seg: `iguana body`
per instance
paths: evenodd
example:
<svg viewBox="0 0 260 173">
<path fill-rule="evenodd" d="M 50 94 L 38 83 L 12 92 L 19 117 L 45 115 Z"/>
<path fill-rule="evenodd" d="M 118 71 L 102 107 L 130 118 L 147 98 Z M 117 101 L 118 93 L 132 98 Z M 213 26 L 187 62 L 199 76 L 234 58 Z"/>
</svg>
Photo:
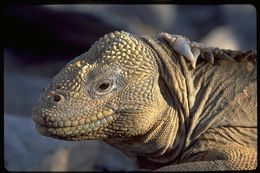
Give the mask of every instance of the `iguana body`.
<svg viewBox="0 0 260 173">
<path fill-rule="evenodd" d="M 256 52 L 248 52 L 225 50 L 207 47 L 195 42 L 190 42 L 187 38 L 161 33 L 157 39 L 146 36 L 134 36 L 125 32 L 115 32 L 104 36 L 92 46 L 90 50 L 72 61 L 56 75 L 51 83 L 42 94 L 33 111 L 33 117 L 41 134 L 67 140 L 103 139 L 108 143 L 120 149 L 129 156 L 135 159 L 140 168 L 174 171 L 183 170 L 227 170 L 256 169 L 257 120 L 256 115 L 257 104 L 256 93 Z M 186 57 L 191 63 L 185 61 L 182 55 Z"/>
</svg>

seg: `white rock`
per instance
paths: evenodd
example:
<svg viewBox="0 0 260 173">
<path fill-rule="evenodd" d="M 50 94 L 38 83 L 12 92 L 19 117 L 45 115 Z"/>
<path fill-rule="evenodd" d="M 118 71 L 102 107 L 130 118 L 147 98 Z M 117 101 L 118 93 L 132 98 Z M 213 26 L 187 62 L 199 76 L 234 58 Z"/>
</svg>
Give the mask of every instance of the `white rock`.
<svg viewBox="0 0 260 173">
<path fill-rule="evenodd" d="M 202 39 L 201 42 L 206 45 L 212 47 L 217 47 L 225 49 L 239 49 L 239 45 L 237 44 L 238 42 L 236 37 L 233 33 L 231 29 L 227 27 L 218 27 L 210 32 L 207 36 Z"/>
</svg>

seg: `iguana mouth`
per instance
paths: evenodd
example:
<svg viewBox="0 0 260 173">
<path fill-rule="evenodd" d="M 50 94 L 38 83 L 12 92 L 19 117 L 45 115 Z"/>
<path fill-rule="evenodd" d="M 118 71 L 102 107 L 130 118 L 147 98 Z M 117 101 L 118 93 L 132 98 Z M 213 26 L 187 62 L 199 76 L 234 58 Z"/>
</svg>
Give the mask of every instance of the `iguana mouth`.
<svg viewBox="0 0 260 173">
<path fill-rule="evenodd" d="M 48 116 L 42 119 L 39 115 L 33 114 L 33 119 L 36 123 L 36 127 L 39 133 L 46 136 L 61 137 L 71 136 L 69 137 L 92 133 L 99 130 L 101 127 L 105 127 L 115 120 L 116 116 L 113 110 L 112 109 L 108 109 L 102 112 L 98 112 L 97 114 L 90 116 L 84 116 L 87 118 L 82 118 L 78 120 L 72 120 L 74 121 L 68 120 L 65 121 L 61 120 L 56 120 L 51 117 Z"/>
<path fill-rule="evenodd" d="M 112 115 L 105 117 L 100 120 L 97 120 L 97 121 L 84 124 L 75 126 L 63 127 L 50 127 L 46 125 L 43 125 L 36 123 L 36 127 L 40 134 L 48 136 L 68 136 L 66 135 L 72 136 L 76 136 L 80 134 L 85 134 L 90 133 L 94 131 L 96 131 L 100 129 L 100 127 L 105 127 L 108 125 L 115 119 L 113 115 Z"/>
</svg>

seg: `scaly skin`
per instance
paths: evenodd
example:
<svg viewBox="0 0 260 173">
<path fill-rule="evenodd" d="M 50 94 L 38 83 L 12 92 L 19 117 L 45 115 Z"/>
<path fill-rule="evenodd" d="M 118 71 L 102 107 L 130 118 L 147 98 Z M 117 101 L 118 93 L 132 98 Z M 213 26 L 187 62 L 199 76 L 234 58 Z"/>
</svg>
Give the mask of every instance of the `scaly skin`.
<svg viewBox="0 0 260 173">
<path fill-rule="evenodd" d="M 193 42 L 184 37 L 160 32 L 157 39 L 146 36 L 134 36 L 125 32 L 115 32 L 106 35 L 94 44 L 89 51 L 69 62 L 54 78 L 41 95 L 33 110 L 33 118 L 39 132 L 43 135 L 66 140 L 80 140 L 103 139 L 108 143 L 120 149 L 131 158 L 135 159 L 140 168 L 162 171 L 195 170 L 239 170 L 256 168 L 256 138 L 257 134 L 256 107 L 256 52 L 252 51 L 245 52 L 241 51 L 224 50 L 205 46 L 199 43 Z"/>
</svg>

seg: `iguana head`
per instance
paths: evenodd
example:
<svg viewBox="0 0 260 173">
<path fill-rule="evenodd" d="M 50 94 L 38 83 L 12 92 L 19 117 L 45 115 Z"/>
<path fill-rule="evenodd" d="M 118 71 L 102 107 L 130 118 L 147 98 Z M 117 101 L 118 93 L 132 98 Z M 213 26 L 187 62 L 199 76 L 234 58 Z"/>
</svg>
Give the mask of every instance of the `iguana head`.
<svg viewBox="0 0 260 173">
<path fill-rule="evenodd" d="M 113 32 L 101 38 L 85 53 L 69 62 L 53 79 L 41 94 L 39 99 L 33 109 L 33 119 L 36 123 L 36 127 L 41 134 L 61 139 L 72 140 L 98 139 L 131 137 L 144 134 L 152 128 L 161 118 L 163 109 L 165 102 L 160 92 L 158 83 L 159 77 L 158 68 L 156 60 L 153 56 L 156 56 L 153 50 L 136 37 L 126 32 Z"/>
</svg>

